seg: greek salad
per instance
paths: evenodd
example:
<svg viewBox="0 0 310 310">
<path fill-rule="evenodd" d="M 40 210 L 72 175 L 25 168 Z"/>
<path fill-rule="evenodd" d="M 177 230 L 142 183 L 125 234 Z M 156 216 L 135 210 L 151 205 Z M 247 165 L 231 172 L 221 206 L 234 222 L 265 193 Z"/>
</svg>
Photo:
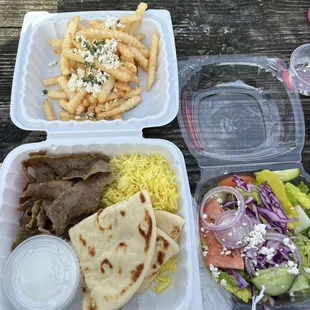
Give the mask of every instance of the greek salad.
<svg viewBox="0 0 310 310">
<path fill-rule="evenodd" d="M 206 265 L 216 282 L 220 283 L 226 290 L 234 295 L 241 301 L 252 304 L 252 309 L 255 309 L 257 304 L 261 304 L 266 310 L 275 305 L 280 296 L 286 295 L 292 299 L 295 293 L 310 293 L 310 190 L 300 176 L 300 169 L 290 169 L 288 170 L 276 171 L 264 170 L 249 174 L 236 174 L 219 180 L 213 187 L 209 187 L 199 205 L 199 224 L 201 243 L 201 251 Z"/>
</svg>

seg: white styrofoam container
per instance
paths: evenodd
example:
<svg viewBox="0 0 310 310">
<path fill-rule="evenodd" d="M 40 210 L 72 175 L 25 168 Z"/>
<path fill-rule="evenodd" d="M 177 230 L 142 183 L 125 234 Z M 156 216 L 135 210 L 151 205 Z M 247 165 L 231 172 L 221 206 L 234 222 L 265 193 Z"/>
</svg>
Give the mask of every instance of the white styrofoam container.
<svg viewBox="0 0 310 310">
<path fill-rule="evenodd" d="M 102 20 L 110 16 L 121 16 L 131 13 L 127 11 L 113 11 L 109 12 L 95 11 L 51 14 L 47 12 L 30 12 L 25 15 L 17 56 L 12 88 L 11 107 L 11 119 L 20 128 L 31 130 L 45 130 L 49 132 L 76 131 L 128 130 L 141 129 L 145 127 L 160 126 L 169 122 L 176 116 L 178 109 L 178 83 L 176 53 L 170 12 L 163 10 L 148 10 L 138 30 L 146 34 L 146 38 L 141 42 L 150 47 L 151 32 L 156 31 L 160 37 L 159 45 L 158 68 L 155 83 L 150 91 L 146 92 L 147 74 L 139 68 L 138 72 L 140 83 L 143 87 L 142 98 L 142 103 L 132 110 L 124 113 L 122 120 L 91 122 L 93 121 L 78 122 L 74 121 L 64 122 L 58 120 L 50 122 L 46 120 L 42 105 L 44 98 L 41 94 L 43 88 L 42 79 L 48 77 L 60 75 L 59 66 L 49 67 L 48 62 L 55 60 L 59 60 L 60 56 L 53 53 L 53 48 L 47 44 L 50 38 L 63 38 L 66 32 L 68 20 L 74 16 L 79 15 L 82 23 L 86 25 L 90 19 Z M 61 111 L 57 103 L 52 101 L 55 112 Z M 49 73 L 50 69 L 54 73 Z"/>
<path fill-rule="evenodd" d="M 176 174 L 180 193 L 178 214 L 186 219 L 185 225 L 180 238 L 180 252 L 178 256 L 178 265 L 173 277 L 171 286 L 166 291 L 159 295 L 150 290 L 141 295 L 135 295 L 123 309 L 153 309 L 170 310 L 201 309 L 201 302 L 198 267 L 194 222 L 191 198 L 183 155 L 175 145 L 164 140 L 136 138 L 121 138 L 89 139 L 85 142 L 80 142 L 70 139 L 45 141 L 40 143 L 26 144 L 15 149 L 7 156 L 1 169 L 0 180 L 0 296 L 0 309 L 7 310 L 13 309 L 6 298 L 3 287 L 3 272 L 6 261 L 10 253 L 10 248 L 15 238 L 19 225 L 20 213 L 16 211 L 20 195 L 27 182 L 27 178 L 21 166 L 21 161 L 28 158 L 28 153 L 43 150 L 48 150 L 49 154 L 60 154 L 96 152 L 102 152 L 109 156 L 118 156 L 122 153 L 128 154 L 137 152 L 146 154 L 159 153 L 166 159 Z M 81 310 L 81 299 L 79 295 L 76 302 L 67 309 L 70 310 Z"/>
<path fill-rule="evenodd" d="M 142 139 L 142 129 L 146 127 L 161 126 L 167 124 L 176 116 L 179 106 L 177 64 L 172 24 L 169 12 L 164 10 L 148 10 L 142 25 L 143 31 L 148 35 L 154 30 L 158 32 L 160 39 L 160 49 L 157 81 L 150 92 L 142 92 L 143 101 L 140 106 L 124 115 L 125 120 L 90 122 L 74 122 L 46 121 L 41 107 L 43 98 L 40 94 L 42 87 L 42 78 L 50 76 L 48 62 L 54 60 L 55 56 L 48 44 L 49 37 L 63 36 L 66 22 L 73 16 L 79 15 L 84 23 L 91 19 L 103 19 L 107 16 L 120 16 L 131 12 L 83 12 L 52 14 L 45 12 L 29 12 L 25 16 L 20 39 L 14 74 L 11 101 L 11 118 L 15 125 L 25 130 L 44 130 L 49 134 L 46 142 L 27 144 L 14 149 L 6 158 L 0 172 L 0 310 L 13 310 L 4 292 L 3 285 L 4 266 L 10 253 L 10 248 L 18 230 L 20 214 L 17 210 L 19 198 L 27 181 L 20 162 L 27 157 L 29 152 L 46 150 L 51 154 L 61 154 L 85 152 L 103 152 L 109 156 L 118 156 L 122 153 L 130 154 L 136 152 L 150 154 L 155 152 L 161 154 L 176 173 L 180 191 L 179 206 L 179 214 L 185 218 L 186 222 L 180 238 L 180 250 L 177 269 L 173 276 L 172 284 L 166 291 L 159 295 L 150 290 L 141 295 L 135 295 L 122 309 L 147 310 L 175 310 L 202 309 L 198 261 L 192 204 L 185 163 L 182 153 L 175 145 L 166 140 Z M 81 310 L 81 292 L 73 304 L 66 310 Z M 145 76 L 139 72 L 140 81 L 145 80 Z M 55 76 L 58 72 L 52 69 Z M 149 41 L 143 42 L 149 46 Z"/>
</svg>

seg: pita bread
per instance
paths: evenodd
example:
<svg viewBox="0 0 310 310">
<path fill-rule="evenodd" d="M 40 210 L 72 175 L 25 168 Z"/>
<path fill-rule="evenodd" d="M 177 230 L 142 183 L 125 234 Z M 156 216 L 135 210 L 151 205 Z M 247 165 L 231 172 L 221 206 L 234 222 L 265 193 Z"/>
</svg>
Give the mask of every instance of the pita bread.
<svg viewBox="0 0 310 310">
<path fill-rule="evenodd" d="M 70 238 L 79 258 L 80 266 L 83 271 L 86 285 L 90 292 L 91 306 L 95 309 L 102 309 L 106 310 L 119 309 L 130 299 L 140 286 L 149 271 L 155 251 L 157 231 L 156 230 L 156 221 L 150 198 L 146 191 L 142 191 L 131 197 L 128 201 L 100 210 L 93 215 L 87 218 L 69 230 Z M 85 300 L 84 304 L 89 303 L 89 300 Z"/>
<path fill-rule="evenodd" d="M 179 245 L 170 237 L 163 231 L 157 227 L 157 232 L 156 245 L 155 254 L 153 258 L 151 266 L 147 276 L 146 277 L 140 287 L 137 291 L 137 293 L 142 293 L 149 288 L 149 286 L 152 281 L 158 273 L 163 264 L 169 259 L 173 256 L 178 254 L 180 250 Z"/>
<path fill-rule="evenodd" d="M 175 214 L 162 210 L 157 210 L 155 211 L 156 223 L 157 227 L 164 231 L 167 234 L 174 240 L 177 242 L 185 222 L 185 220 L 181 217 Z"/>
</svg>

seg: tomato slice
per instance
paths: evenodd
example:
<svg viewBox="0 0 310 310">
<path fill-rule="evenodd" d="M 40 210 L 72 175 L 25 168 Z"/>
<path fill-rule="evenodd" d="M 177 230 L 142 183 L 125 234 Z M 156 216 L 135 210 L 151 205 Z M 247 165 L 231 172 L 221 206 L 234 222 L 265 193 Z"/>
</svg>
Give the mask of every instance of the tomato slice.
<svg viewBox="0 0 310 310">
<path fill-rule="evenodd" d="M 214 223 L 217 218 L 223 213 L 223 210 L 221 206 L 216 200 L 217 199 L 211 198 L 213 199 L 209 199 L 206 203 L 203 210 L 203 213 L 207 215 L 206 221 L 210 223 Z"/>
<path fill-rule="evenodd" d="M 202 240 L 204 244 L 210 246 L 216 238 L 214 232 L 212 231 L 208 231 L 204 229 L 203 230 L 202 232 L 201 228 L 203 228 L 202 223 L 200 220 L 200 235 Z"/>
<path fill-rule="evenodd" d="M 229 177 L 222 180 L 218 183 L 218 186 L 225 186 L 236 187 L 236 183 L 232 181 L 233 177 Z M 245 175 L 240 175 L 241 178 L 247 183 L 253 183 L 255 180 L 255 178 L 251 176 Z"/>
<path fill-rule="evenodd" d="M 239 249 L 231 250 L 231 253 L 227 255 L 223 254 L 220 253 L 223 252 L 223 245 L 222 245 L 216 240 L 214 240 L 210 246 L 209 246 L 207 255 L 206 256 L 206 265 L 208 266 L 212 265 L 220 268 L 230 268 L 235 269 L 244 270 L 244 261 L 242 257 L 241 258 L 241 253 Z"/>
<path fill-rule="evenodd" d="M 203 210 L 203 213 L 207 215 L 206 221 L 210 223 L 214 223 L 217 218 L 223 213 L 223 210 L 221 206 L 216 200 L 217 199 L 209 199 L 206 203 Z M 202 221 L 200 218 L 200 235 L 203 241 L 206 245 L 210 245 L 212 244 L 214 240 L 216 240 L 214 232 L 205 230 L 202 225 Z"/>
</svg>

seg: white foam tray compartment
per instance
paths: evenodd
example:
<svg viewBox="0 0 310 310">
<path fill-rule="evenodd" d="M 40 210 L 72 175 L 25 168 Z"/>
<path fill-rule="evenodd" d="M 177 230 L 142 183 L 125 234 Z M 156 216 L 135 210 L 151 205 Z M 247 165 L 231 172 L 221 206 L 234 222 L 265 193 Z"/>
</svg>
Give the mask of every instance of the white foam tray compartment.
<svg viewBox="0 0 310 310">
<path fill-rule="evenodd" d="M 12 87 L 11 106 L 11 119 L 18 127 L 28 130 L 44 130 L 48 132 L 94 131 L 111 130 L 115 131 L 122 130 L 133 130 L 163 125 L 169 123 L 177 114 L 179 105 L 178 98 L 178 83 L 176 53 L 170 12 L 163 10 L 147 10 L 139 31 L 146 33 L 146 38 L 141 42 L 149 46 L 152 31 L 156 31 L 160 36 L 159 46 L 158 69 L 155 84 L 149 92 L 146 91 L 147 75 L 143 70 L 139 70 L 140 83 L 143 87 L 142 97 L 143 101 L 138 107 L 123 114 L 124 120 L 104 121 L 94 122 L 90 121 L 80 122 L 73 121 L 63 122 L 58 120 L 51 122 L 46 120 L 42 106 L 44 97 L 40 95 L 43 88 L 42 79 L 48 77 L 59 75 L 59 65 L 49 68 L 48 63 L 54 60 L 59 60 L 59 55 L 54 54 L 52 47 L 47 44 L 51 37 L 64 37 L 68 20 L 78 14 L 85 25 L 89 19 L 104 19 L 109 16 L 121 16 L 131 13 L 127 11 L 98 11 L 63 13 L 51 14 L 47 12 L 30 12 L 25 15 L 17 56 Z M 61 111 L 56 102 L 51 101 L 56 112 Z M 49 70 L 53 71 L 52 75 Z"/>
<path fill-rule="evenodd" d="M 18 221 L 21 214 L 16 211 L 18 201 L 27 180 L 20 162 L 28 157 L 28 153 L 43 150 L 48 150 L 49 154 L 63 154 L 85 152 L 102 152 L 110 156 L 118 156 L 122 153 L 128 154 L 137 152 L 146 154 L 157 153 L 161 154 L 167 161 L 176 174 L 180 192 L 179 205 L 179 210 L 178 214 L 186 219 L 185 225 L 180 238 L 180 251 L 177 268 L 173 276 L 172 284 L 166 291 L 159 295 L 150 290 L 141 295 L 135 295 L 122 309 L 147 310 L 157 309 L 164 310 L 202 309 L 195 232 L 195 226 L 190 192 L 184 159 L 180 150 L 173 144 L 164 140 L 157 140 L 136 137 L 132 138 L 91 138 L 83 142 L 73 141 L 75 139 L 51 140 L 33 144 L 25 144 L 13 150 L 6 158 L 1 168 L 0 179 L 1 186 L 0 191 L 0 309 L 7 310 L 13 310 L 6 297 L 3 287 L 3 276 L 4 266 L 10 253 L 10 247 L 14 240 L 18 229 Z M 67 310 L 81 310 L 81 292 Z"/>
</svg>

